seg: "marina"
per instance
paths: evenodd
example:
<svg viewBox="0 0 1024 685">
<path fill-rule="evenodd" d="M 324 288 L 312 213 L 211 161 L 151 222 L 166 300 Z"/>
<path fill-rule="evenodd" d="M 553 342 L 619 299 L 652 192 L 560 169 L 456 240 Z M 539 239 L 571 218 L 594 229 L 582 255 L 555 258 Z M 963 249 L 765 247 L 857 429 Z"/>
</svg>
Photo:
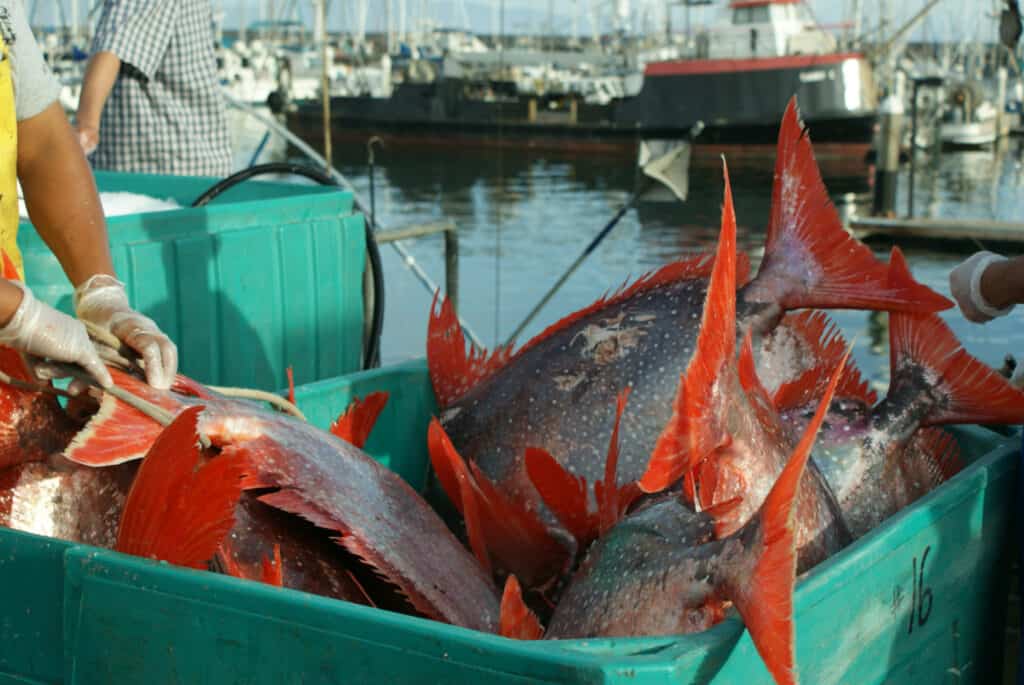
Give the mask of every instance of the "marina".
<svg viewBox="0 0 1024 685">
<path fill-rule="evenodd" d="M 990 294 L 1017 302 L 1015 260 L 1024 244 L 1024 67 L 1017 0 L 985 0 L 968 11 L 951 0 L 576 0 L 188 1 L 215 38 L 210 64 L 224 108 L 231 171 L 218 174 L 106 168 L 86 144 L 115 279 L 127 302 L 112 319 L 92 321 L 76 289 L 31 175 L 18 167 L 17 261 L 4 251 L 5 277 L 52 316 L 78 321 L 112 388 L 84 362 L 10 345 L 0 355 L 0 633 L 0 682 L 41 683 L 494 683 L 1014 683 L 1020 665 L 1019 477 L 1024 400 L 1024 320 Z M 74 127 L 90 108 L 89 72 L 110 52 L 92 50 L 117 0 L 21 2 Z M 167 351 L 143 353 L 115 322 L 122 316 L 175 344 L 173 383 L 152 381 Z M 119 56 L 116 78 L 157 101 L 164 76 Z M 74 384 L 35 377 L 35 357 L 49 358 Z M 0 48 L 6 45 L 7 4 L 0 0 Z"/>
</svg>

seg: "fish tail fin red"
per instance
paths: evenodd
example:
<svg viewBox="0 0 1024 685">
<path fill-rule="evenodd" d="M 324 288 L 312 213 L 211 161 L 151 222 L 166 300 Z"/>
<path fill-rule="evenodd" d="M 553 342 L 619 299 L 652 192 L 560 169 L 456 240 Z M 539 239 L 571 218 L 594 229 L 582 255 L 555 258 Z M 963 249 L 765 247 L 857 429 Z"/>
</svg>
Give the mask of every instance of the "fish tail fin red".
<svg viewBox="0 0 1024 685">
<path fill-rule="evenodd" d="M 514 500 L 497 486 L 472 462 L 467 463 L 459 454 L 438 421 L 434 418 L 428 430 L 428 448 L 432 465 L 446 494 L 463 516 L 471 548 L 486 570 L 513 572 L 532 585 L 545 581 L 559 571 L 565 563 L 566 551 L 551 535 L 536 514 Z"/>
<path fill-rule="evenodd" d="M 890 316 L 890 358 L 892 382 L 890 390 L 905 384 L 930 386 L 937 399 L 934 407 L 923 421 L 923 425 L 938 425 L 952 423 L 1019 424 L 1024 422 L 1024 393 L 997 372 L 966 352 L 948 325 L 935 314 L 918 315 L 893 312 Z M 894 250 L 892 260 L 893 274 L 900 275 L 907 272 L 906 264 L 898 250 Z"/>
<path fill-rule="evenodd" d="M 439 290 L 432 303 L 427 338 L 427 360 L 429 374 L 439 406 L 443 409 L 457 400 L 473 387 L 492 375 L 506 364 L 512 352 L 511 346 L 499 347 L 490 353 L 472 346 L 467 354 L 465 338 L 458 317 L 450 300 L 445 296 L 438 307 Z"/>
<path fill-rule="evenodd" d="M 157 421 L 117 399 L 109 393 L 103 393 L 99 409 L 73 439 L 64 452 L 64 456 L 71 461 L 88 466 L 108 466 L 142 458 L 157 437 L 165 428 Z M 164 410 L 176 415 L 184 404 L 170 393 L 153 389 L 143 381 L 114 368 L 109 368 L 111 376 L 118 387 Z"/>
<path fill-rule="evenodd" d="M 961 470 L 963 463 L 958 443 L 950 433 L 940 428 L 921 428 L 914 434 L 909 447 L 901 452 L 902 468 L 910 472 L 915 481 L 923 481 L 927 490 L 933 489 L 955 475 Z"/>
<path fill-rule="evenodd" d="M 242 458 L 217 456 L 200 466 L 201 454 L 198 446 L 197 419 L 202 407 L 192 407 L 182 412 L 156 439 L 139 469 L 126 500 L 119 527 L 115 550 L 129 554 L 158 559 L 181 566 L 203 568 L 216 553 L 234 524 L 234 512 L 242 492 L 242 479 L 248 465 Z"/>
<path fill-rule="evenodd" d="M 736 304 L 736 221 L 727 166 L 723 159 L 724 196 L 719 243 L 705 301 L 696 350 L 679 385 L 670 420 L 659 436 L 645 472 L 638 483 L 641 490 L 649 493 L 661 491 L 684 476 L 721 442 L 721 427 L 709 420 L 715 413 L 708 408 L 714 394 L 712 390 L 724 367 L 732 360 L 735 350 Z"/>
<path fill-rule="evenodd" d="M 508 576 L 503 593 L 500 608 L 500 627 L 499 634 L 503 637 L 522 640 L 539 640 L 543 634 L 543 629 L 538 618 L 528 607 L 523 600 L 521 588 L 516 576 L 513 574 Z"/>
<path fill-rule="evenodd" d="M 751 539 L 752 526 L 758 542 L 746 552 L 757 556 L 749 577 L 742 570 L 728 578 L 728 597 L 733 600 L 762 658 L 777 683 L 794 683 L 796 679 L 792 598 L 796 573 L 797 551 L 793 523 L 797 491 L 820 426 L 825 416 L 849 353 L 835 369 L 829 385 L 819 403 L 816 412 L 758 513 L 746 526 L 735 534 L 743 540 Z M 728 570 L 741 569 L 746 565 L 738 564 Z"/>
<path fill-rule="evenodd" d="M 330 432 L 339 438 L 359 448 L 363 448 L 380 414 L 383 410 L 389 398 L 388 392 L 379 391 L 371 393 L 362 399 L 357 398 L 352 401 L 346 410 L 330 428 Z"/>
<path fill-rule="evenodd" d="M 770 215 L 764 256 L 759 272 L 743 296 L 749 301 L 778 303 L 783 309 L 812 308 L 847 308 L 928 312 L 944 310 L 953 306 L 952 302 L 924 286 L 913 281 L 891 287 L 887 282 L 887 267 L 873 255 L 870 249 L 847 232 L 828 196 L 807 133 L 802 124 L 794 96 L 787 108 L 780 126 Z"/>
<path fill-rule="evenodd" d="M 589 489 L 586 480 L 570 473 L 547 451 L 537 448 L 526 448 L 525 461 L 528 476 L 547 506 L 576 540 L 579 549 L 583 549 L 592 541 L 612 528 L 640 493 L 634 482 L 621 487 L 617 483 L 617 467 L 619 452 L 619 428 L 629 393 L 628 388 L 618 394 L 615 420 L 607 454 L 604 479 L 593 484 L 596 512 L 591 508 L 588 501 Z"/>
</svg>

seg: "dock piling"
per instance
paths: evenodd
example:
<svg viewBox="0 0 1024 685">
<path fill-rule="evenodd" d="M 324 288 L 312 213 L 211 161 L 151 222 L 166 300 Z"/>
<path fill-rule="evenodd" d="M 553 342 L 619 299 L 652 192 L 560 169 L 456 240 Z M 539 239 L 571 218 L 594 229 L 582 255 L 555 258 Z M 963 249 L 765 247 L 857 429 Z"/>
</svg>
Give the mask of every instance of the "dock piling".
<svg viewBox="0 0 1024 685">
<path fill-rule="evenodd" d="M 900 142 L 902 137 L 903 115 L 903 105 L 898 96 L 894 94 L 884 99 L 879 108 L 880 121 L 874 191 L 873 215 L 890 215 L 894 213 L 899 165 Z"/>
</svg>

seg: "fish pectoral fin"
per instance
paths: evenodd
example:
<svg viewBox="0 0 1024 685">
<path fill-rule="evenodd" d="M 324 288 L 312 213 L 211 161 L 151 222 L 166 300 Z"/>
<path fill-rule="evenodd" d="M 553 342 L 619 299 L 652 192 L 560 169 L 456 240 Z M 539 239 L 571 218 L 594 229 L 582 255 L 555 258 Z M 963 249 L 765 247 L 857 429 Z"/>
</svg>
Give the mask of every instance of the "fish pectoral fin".
<svg viewBox="0 0 1024 685">
<path fill-rule="evenodd" d="M 499 634 L 503 637 L 522 640 L 540 640 L 543 634 L 543 629 L 537 616 L 528 608 L 523 599 L 520 585 L 515 575 L 513 574 L 507 578 L 501 602 L 500 613 L 500 627 Z"/>
<path fill-rule="evenodd" d="M 564 566 L 567 551 L 551 534 L 539 517 L 497 486 L 472 462 L 466 462 L 456 450 L 444 430 L 435 419 L 428 430 L 428 445 L 431 461 L 443 489 L 464 518 L 471 547 L 481 564 L 490 571 L 492 565 L 516 574 L 531 586 L 542 583 Z"/>
<path fill-rule="evenodd" d="M 198 445 L 197 418 L 203 407 L 192 407 L 182 412 L 157 438 L 143 460 L 127 497 L 121 519 L 115 549 L 124 553 L 158 559 L 182 566 L 205 568 L 234 524 L 234 512 L 242 492 L 242 478 L 250 466 L 243 458 L 219 455 L 199 466 L 201 455 Z"/>
<path fill-rule="evenodd" d="M 361 449 L 363 448 L 380 414 L 383 410 L 389 398 L 389 394 L 385 392 L 372 392 L 362 399 L 354 398 L 345 411 L 330 428 L 330 432 L 337 437 Z"/>
</svg>

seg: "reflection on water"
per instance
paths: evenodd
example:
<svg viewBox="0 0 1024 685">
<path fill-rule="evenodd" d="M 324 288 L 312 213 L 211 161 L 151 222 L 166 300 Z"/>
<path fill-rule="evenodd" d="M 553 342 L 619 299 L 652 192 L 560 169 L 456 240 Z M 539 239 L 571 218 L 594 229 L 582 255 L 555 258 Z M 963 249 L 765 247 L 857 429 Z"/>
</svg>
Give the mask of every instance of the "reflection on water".
<svg viewBox="0 0 1024 685">
<path fill-rule="evenodd" d="M 588 156 L 539 156 L 511 151 L 481 151 L 453 148 L 449 152 L 402 150 L 393 145 L 377 154 L 376 201 L 381 222 L 390 227 L 442 218 L 454 219 L 460 229 L 461 313 L 488 346 L 503 340 L 627 198 L 635 184 L 635 170 L 622 160 Z M 714 247 L 718 231 L 722 193 L 721 171 L 701 164 L 691 172 L 690 199 L 683 205 L 643 205 L 627 213 L 620 224 L 568 282 L 524 334 L 530 336 L 563 315 L 588 304 L 609 289 L 681 255 Z M 919 214 L 1015 220 L 1024 217 L 1020 144 L 1015 142 L 993 151 L 951 153 L 931 158 L 921 154 L 916 173 L 915 203 Z M 385 363 L 423 355 L 430 298 L 386 245 L 383 249 L 388 290 L 382 353 Z M 738 219 L 740 245 L 759 260 L 770 203 L 772 168 L 767 161 L 762 168 L 732 168 L 732 183 Z M 1024 352 L 1024 312 L 985 326 L 969 324 L 954 310 L 943 314 L 970 352 L 997 366 L 1007 352 Z M 864 372 L 883 387 L 888 378 L 887 317 L 861 312 L 833 313 L 849 338 L 857 337 L 855 355 Z M 966 255 L 937 246 L 916 244 L 905 249 L 916 278 L 948 296 L 947 273 Z M 407 244 L 436 281 L 443 282 L 442 244 L 439 237 Z M 363 150 L 355 146 L 340 151 L 339 167 L 365 195 L 369 184 Z M 869 196 L 869 169 L 859 167 L 857 174 L 825 180 L 834 197 Z M 904 173 L 898 207 L 904 212 L 908 182 Z M 889 249 L 882 244 L 874 248 L 884 257 Z"/>
</svg>

